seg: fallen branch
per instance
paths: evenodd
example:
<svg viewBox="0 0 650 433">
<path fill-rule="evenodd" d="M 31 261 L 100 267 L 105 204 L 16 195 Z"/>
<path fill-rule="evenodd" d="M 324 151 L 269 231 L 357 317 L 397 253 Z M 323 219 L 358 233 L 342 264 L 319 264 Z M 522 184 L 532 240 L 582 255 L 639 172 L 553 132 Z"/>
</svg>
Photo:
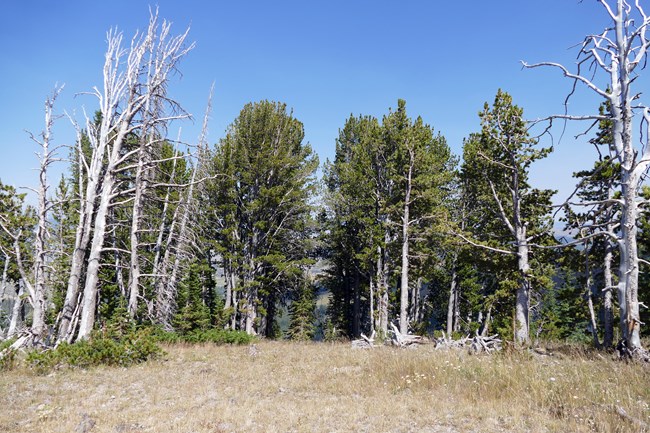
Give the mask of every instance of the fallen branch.
<svg viewBox="0 0 650 433">
<path fill-rule="evenodd" d="M 0 361 L 10 354 L 22 348 L 27 346 L 30 342 L 32 335 L 28 333 L 24 333 L 26 334 L 21 335 L 17 340 L 8 347 L 0 351 Z"/>
<path fill-rule="evenodd" d="M 354 340 L 351 342 L 353 350 L 354 349 L 371 349 L 375 347 L 374 342 L 375 333 L 373 330 L 372 336 L 368 337 L 362 333 L 360 334 L 361 338 L 359 339 Z"/>
<path fill-rule="evenodd" d="M 488 336 L 487 337 L 476 334 L 474 337 L 467 336 L 456 340 L 447 337 L 443 330 L 442 334 L 443 336 L 434 340 L 437 349 L 467 349 L 470 354 L 474 354 L 485 353 L 489 354 L 502 349 L 502 340 L 498 338 L 498 335 Z"/>
<path fill-rule="evenodd" d="M 486 337 L 481 336 L 477 334 L 472 338 L 469 350 L 470 354 L 474 354 L 485 353 L 490 354 L 496 351 L 500 351 L 502 347 L 501 346 L 502 340 L 498 338 L 498 335 Z"/>
<path fill-rule="evenodd" d="M 391 340 L 392 344 L 401 347 L 407 347 L 416 344 L 425 344 L 429 342 L 423 337 L 418 335 L 406 334 L 402 334 L 395 325 L 396 324 L 391 323 L 391 327 L 393 336 Z"/>
</svg>

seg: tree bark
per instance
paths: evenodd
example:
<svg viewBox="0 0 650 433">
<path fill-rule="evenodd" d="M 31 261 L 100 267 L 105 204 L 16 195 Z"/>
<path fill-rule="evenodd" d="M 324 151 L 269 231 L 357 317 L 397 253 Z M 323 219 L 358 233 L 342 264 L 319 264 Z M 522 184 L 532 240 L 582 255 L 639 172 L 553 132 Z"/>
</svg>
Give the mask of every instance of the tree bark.
<svg viewBox="0 0 650 433">
<path fill-rule="evenodd" d="M 354 269 L 353 292 L 352 319 L 352 338 L 358 338 L 361 332 L 360 327 L 361 312 L 360 307 L 360 274 L 358 269 Z"/>
<path fill-rule="evenodd" d="M 129 298 L 128 301 L 128 314 L 133 319 L 137 313 L 141 270 L 138 250 L 139 246 L 139 234 L 144 198 L 147 182 L 145 175 L 146 154 L 148 145 L 145 140 L 140 146 L 140 150 L 138 153 L 138 162 L 134 184 L 135 194 L 132 209 L 130 236 L 131 255 L 130 260 L 128 287 Z"/>
<path fill-rule="evenodd" d="M 81 132 L 77 127 L 78 175 L 78 183 L 80 208 L 75 240 L 70 267 L 70 274 L 68 280 L 65 298 L 59 321 L 57 343 L 70 341 L 75 331 L 71 325 L 74 313 L 78 306 L 80 289 L 84 260 L 90 240 L 91 228 L 91 216 L 94 211 L 101 165 L 105 152 L 106 141 L 99 141 L 97 146 L 93 149 L 93 153 L 88 170 L 87 183 L 84 182 L 85 159 L 81 145 Z M 95 134 L 88 121 L 88 134 Z"/>
<path fill-rule="evenodd" d="M 414 153 L 412 149 L 409 149 L 409 165 L 406 180 L 406 185 L 404 201 L 404 205 L 402 219 L 402 244 L 401 263 L 402 261 L 401 278 L 400 309 L 400 333 L 404 335 L 408 334 L 409 276 L 409 237 L 410 215 L 410 210 L 412 187 L 412 178 L 414 162 Z"/>
<path fill-rule="evenodd" d="M 604 325 L 604 337 L 603 344 L 605 348 L 609 348 L 613 346 L 613 317 L 612 294 L 613 283 L 612 270 L 612 263 L 613 247 L 608 239 L 606 241 L 606 249 L 603 264 L 604 287 L 603 291 Z"/>
<path fill-rule="evenodd" d="M 455 328 L 454 323 L 456 308 L 457 300 L 456 302 L 457 292 L 457 279 L 456 264 L 457 258 L 455 255 L 452 264 L 452 273 L 447 313 L 447 322 L 446 326 L 447 330 L 447 336 L 451 336 Z"/>
<path fill-rule="evenodd" d="M 379 251 L 378 270 L 378 285 L 379 293 L 378 298 L 379 304 L 378 308 L 379 320 L 379 325 L 378 327 L 380 335 L 383 339 L 387 337 L 389 323 L 388 322 L 389 299 L 388 272 L 388 253 L 386 247 L 378 247 Z M 385 245 L 388 245 L 389 237 L 389 233 L 385 231 Z"/>
<path fill-rule="evenodd" d="M 516 302 L 515 317 L 516 321 L 515 332 L 515 339 L 518 345 L 526 345 L 529 340 L 529 301 L 530 285 L 528 275 L 530 271 L 529 260 L 529 247 L 526 238 L 526 228 L 522 226 L 517 229 L 518 233 L 517 240 L 518 267 L 520 274 L 521 281 L 516 293 Z"/>
<path fill-rule="evenodd" d="M 7 287 L 7 283 L 9 262 L 9 256 L 3 249 L 4 261 L 2 276 L 2 279 L 0 283 L 0 312 L 3 311 L 3 304 L 5 300 L 6 291 Z M 0 330 L 0 338 L 4 337 L 4 330 Z"/>
<path fill-rule="evenodd" d="M 17 334 L 19 327 L 19 322 L 23 300 L 24 289 L 22 284 L 18 283 L 18 289 L 15 293 L 14 303 L 13 303 L 10 321 L 9 327 L 7 333 L 7 338 L 12 338 Z"/>
<path fill-rule="evenodd" d="M 372 274 L 369 279 L 369 307 L 370 329 L 370 335 L 374 335 L 376 332 L 376 328 L 375 305 L 375 285 L 374 280 Z"/>
</svg>

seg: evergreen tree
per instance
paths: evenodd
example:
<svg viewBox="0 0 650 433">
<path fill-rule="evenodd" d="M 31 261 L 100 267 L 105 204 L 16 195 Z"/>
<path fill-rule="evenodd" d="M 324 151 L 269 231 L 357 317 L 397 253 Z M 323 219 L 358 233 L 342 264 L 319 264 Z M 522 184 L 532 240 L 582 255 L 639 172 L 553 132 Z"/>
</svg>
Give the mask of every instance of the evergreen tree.
<svg viewBox="0 0 650 433">
<path fill-rule="evenodd" d="M 384 234 L 386 230 L 385 199 L 379 192 L 377 177 L 371 176 L 373 151 L 380 139 L 380 127 L 377 119 L 366 116 L 350 116 L 337 138 L 335 161 L 325 165 L 325 176 L 327 212 L 323 221 L 325 228 L 325 256 L 329 264 L 324 284 L 332 294 L 328 311 L 331 323 L 350 337 L 356 337 L 361 333 L 363 311 L 373 310 L 368 316 L 369 326 L 374 329 L 375 324 L 374 295 L 383 296 L 368 285 L 375 277 L 377 256 L 386 249 Z"/>
<path fill-rule="evenodd" d="M 289 313 L 291 317 L 287 336 L 293 340 L 310 340 L 314 338 L 316 328 L 315 319 L 316 321 L 315 313 L 316 303 L 315 288 L 306 273 L 299 279 L 297 289 L 294 293 L 294 298 L 289 307 Z"/>
<path fill-rule="evenodd" d="M 495 269 L 499 270 L 499 289 L 506 293 L 515 295 L 515 338 L 518 344 L 527 344 L 529 340 L 530 307 L 531 291 L 551 284 L 550 275 L 551 270 L 543 265 L 543 250 L 535 249 L 533 245 L 552 241 L 550 210 L 553 191 L 531 188 L 528 179 L 528 169 L 533 162 L 546 156 L 551 150 L 535 148 L 536 140 L 530 137 L 523 116 L 523 110 L 512 103 L 510 95 L 499 90 L 491 107 L 486 103 L 480 115 L 482 127 L 481 133 L 472 135 L 465 141 L 464 148 L 462 174 L 471 202 L 481 216 L 475 219 L 468 228 L 475 240 L 475 245 L 500 254 L 494 255 Z"/>
<path fill-rule="evenodd" d="M 12 290 L 9 283 L 13 282 L 14 297 L 12 311 L 10 315 L 7 337 L 12 337 L 18 330 L 18 315 L 24 311 L 23 304 L 25 297 L 32 306 L 36 300 L 31 279 L 33 275 L 32 269 L 33 259 L 33 252 L 31 248 L 34 241 L 34 228 L 37 222 L 35 209 L 25 205 L 26 193 L 18 193 L 12 185 L 3 184 L 0 180 L 0 249 L 4 257 L 2 295 L 6 295 L 6 291 Z"/>
<path fill-rule="evenodd" d="M 237 288 L 239 299 L 235 306 L 240 319 L 236 325 L 250 333 L 271 334 L 277 307 L 291 289 L 282 282 L 314 260 L 307 255 L 311 247 L 312 229 L 310 222 L 312 209 L 310 201 L 316 191 L 313 176 L 319 162 L 309 145 L 303 143 L 304 135 L 303 125 L 288 112 L 285 104 L 263 101 L 245 106 L 216 150 L 213 165 L 216 178 L 209 188 L 212 192 L 211 215 L 207 216 L 215 221 L 212 238 L 222 241 L 220 250 L 222 263 L 228 270 L 228 276 Z"/>
<path fill-rule="evenodd" d="M 381 126 L 375 117 L 350 116 L 338 137 L 335 162 L 326 165 L 325 181 L 327 188 L 327 254 L 330 264 L 326 284 L 332 293 L 329 311 L 331 321 L 351 336 L 359 336 L 362 320 L 362 305 L 367 303 L 370 332 L 378 331 L 381 337 L 386 335 L 391 305 L 399 305 L 396 316 L 400 318 L 401 332 L 406 332 L 409 321 L 414 325 L 419 318 L 420 290 L 426 277 L 423 269 L 430 264 L 429 258 L 434 256 L 431 240 L 437 231 L 436 222 L 443 219 L 445 199 L 452 176 L 453 159 L 445 141 L 418 117 L 414 122 L 407 116 L 405 101 L 399 99 L 397 110 L 384 116 Z"/>
</svg>

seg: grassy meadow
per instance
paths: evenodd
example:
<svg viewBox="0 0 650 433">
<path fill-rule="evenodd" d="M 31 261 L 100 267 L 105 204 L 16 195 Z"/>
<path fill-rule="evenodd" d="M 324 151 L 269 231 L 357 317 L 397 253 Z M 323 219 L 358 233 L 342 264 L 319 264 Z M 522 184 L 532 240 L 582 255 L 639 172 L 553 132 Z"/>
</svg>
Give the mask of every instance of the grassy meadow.
<svg viewBox="0 0 650 433">
<path fill-rule="evenodd" d="M 229 432 L 650 432 L 650 368 L 646 365 L 624 363 L 596 353 L 557 349 L 550 356 L 533 353 L 503 353 L 491 356 L 471 356 L 462 351 L 435 349 L 432 344 L 410 349 L 382 347 L 371 350 L 355 350 L 345 343 L 302 343 L 261 341 L 252 349 L 248 346 L 178 345 L 166 346 L 165 358 L 127 368 L 97 367 L 85 370 L 64 368 L 40 375 L 23 367 L 0 373 L 0 432 L 120 432 L 184 432 L 206 433 Z"/>
</svg>

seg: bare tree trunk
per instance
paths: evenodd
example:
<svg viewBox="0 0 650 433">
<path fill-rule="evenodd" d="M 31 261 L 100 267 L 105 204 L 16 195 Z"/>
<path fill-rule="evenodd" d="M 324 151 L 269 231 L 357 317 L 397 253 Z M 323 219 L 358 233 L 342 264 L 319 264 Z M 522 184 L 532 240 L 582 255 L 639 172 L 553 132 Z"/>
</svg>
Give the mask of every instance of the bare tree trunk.
<svg viewBox="0 0 650 433">
<path fill-rule="evenodd" d="M 99 133 L 95 139 L 100 144 L 96 147 L 110 147 L 107 164 L 103 174 L 99 197 L 99 202 L 93 219 L 94 225 L 87 266 L 79 333 L 78 339 L 87 339 L 94 325 L 99 281 L 99 269 L 107 226 L 108 209 L 113 205 L 113 200 L 121 194 L 116 191 L 117 176 L 122 166 L 135 152 L 122 153 L 122 148 L 128 134 L 143 127 L 143 120 L 132 124 L 137 115 L 142 113 L 143 108 L 150 106 L 158 106 L 158 99 L 172 105 L 175 109 L 179 108 L 176 103 L 167 99 L 165 93 L 169 73 L 173 71 L 180 60 L 192 47 L 187 48 L 183 46 L 187 33 L 169 39 L 169 24 L 164 21 L 159 33 L 157 13 L 151 15 L 147 31 L 133 40 L 130 50 L 126 51 L 121 48 L 121 35 L 110 32 L 108 36 L 109 45 L 104 70 L 104 93 L 95 92 L 101 104 L 101 117 Z M 151 120 L 150 124 L 163 123 L 175 118 L 184 118 L 185 113 Z M 121 56 L 128 52 L 125 71 L 121 72 L 122 63 Z"/>
<path fill-rule="evenodd" d="M 623 210 L 623 217 L 621 222 L 622 232 L 622 237 L 624 241 L 624 248 L 621 248 L 621 255 L 620 278 L 624 285 L 625 289 L 625 299 L 626 311 L 620 311 L 625 314 L 625 333 L 623 334 L 632 347 L 641 347 L 640 336 L 640 321 L 638 297 L 638 277 L 639 273 L 638 264 L 637 237 L 637 230 L 636 219 L 638 215 L 636 203 L 636 192 L 625 186 L 623 188 L 623 196 L 625 201 L 631 201 Z"/>
<path fill-rule="evenodd" d="M 17 334 L 19 327 L 19 322 L 20 316 L 23 300 L 24 289 L 22 284 L 18 283 L 18 290 L 15 294 L 11 315 L 9 327 L 7 333 L 7 338 L 12 338 Z"/>
<path fill-rule="evenodd" d="M 401 278 L 400 307 L 400 332 L 403 336 L 408 334 L 408 307 L 409 299 L 408 295 L 409 289 L 409 237 L 410 215 L 410 205 L 412 185 L 412 174 L 414 162 L 414 152 L 409 148 L 410 162 L 408 171 L 402 219 L 402 246 L 401 263 L 402 261 Z"/>
<path fill-rule="evenodd" d="M 457 278 L 456 263 L 457 259 L 455 255 L 452 264 L 452 273 L 450 289 L 448 305 L 447 314 L 447 335 L 451 336 L 454 330 L 454 323 L 456 308 L 457 300 L 456 302 L 457 292 Z"/>
<path fill-rule="evenodd" d="M 5 300 L 6 291 L 7 287 L 7 278 L 9 263 L 9 256 L 4 250 L 2 250 L 4 257 L 4 262 L 2 275 L 2 279 L 0 283 L 0 315 L 3 311 L 3 304 Z M 4 337 L 4 330 L 0 329 L 0 338 Z"/>
<path fill-rule="evenodd" d="M 355 338 L 359 337 L 361 332 L 360 327 L 361 312 L 360 305 L 360 275 L 358 269 L 354 270 L 353 292 L 352 325 L 352 336 Z"/>
<path fill-rule="evenodd" d="M 34 244 L 34 253 L 35 261 L 33 265 L 34 280 L 33 291 L 30 295 L 30 303 L 32 304 L 33 312 L 31 331 L 35 343 L 39 343 L 44 337 L 46 332 L 45 319 L 46 306 L 45 301 L 47 261 L 46 241 L 48 234 L 50 202 L 47 195 L 48 189 L 47 172 L 49 167 L 55 160 L 56 148 L 50 148 L 52 128 L 54 122 L 53 113 L 54 103 L 62 88 L 55 88 L 52 96 L 45 100 L 45 128 L 42 134 L 42 140 L 38 140 L 32 136 L 32 138 L 41 148 L 39 176 L 38 205 L 38 222 Z"/>
<path fill-rule="evenodd" d="M 609 348 L 613 346 L 613 317 L 612 294 L 613 283 L 612 270 L 612 251 L 613 247 L 608 239 L 606 242 L 606 248 L 603 266 L 603 272 L 605 289 L 603 289 L 604 305 L 604 337 L 603 344 L 605 348 Z"/>
<path fill-rule="evenodd" d="M 370 329 L 370 335 L 374 335 L 376 331 L 375 303 L 375 286 L 372 274 L 369 279 L 369 307 Z"/>
<path fill-rule="evenodd" d="M 481 331 L 481 336 L 488 336 L 489 334 L 489 328 L 491 321 L 491 316 L 492 306 L 489 306 L 483 324 Z"/>
<path fill-rule="evenodd" d="M 422 277 L 417 277 L 416 283 L 411 291 L 410 310 L 410 319 L 414 323 L 419 322 L 420 318 L 420 299 L 421 289 L 423 282 Z"/>
<path fill-rule="evenodd" d="M 50 205 L 47 195 L 48 186 L 47 181 L 47 171 L 49 167 L 55 160 L 56 148 L 52 149 L 50 145 L 52 128 L 54 120 L 52 114 L 55 99 L 60 92 L 61 88 L 57 88 L 51 97 L 47 98 L 45 102 L 45 128 L 41 135 L 43 139 L 39 140 L 30 133 L 31 139 L 41 147 L 42 152 L 39 156 L 40 161 L 38 199 L 37 218 L 38 223 L 36 229 L 34 244 L 34 262 L 29 272 L 24 266 L 21 249 L 22 227 L 15 233 L 12 228 L 0 221 L 0 227 L 12 240 L 16 262 L 22 283 L 27 290 L 29 303 L 32 305 L 31 344 L 39 344 L 44 337 L 46 332 L 45 319 L 46 307 L 45 303 L 46 279 L 46 240 L 48 233 L 48 213 L 50 209 Z"/>
<path fill-rule="evenodd" d="M 256 266 L 255 259 L 255 252 L 258 238 L 257 231 L 253 227 L 253 233 L 250 242 L 247 260 L 248 264 L 248 269 L 246 269 L 244 278 L 245 302 L 244 310 L 245 320 L 245 330 L 247 334 L 252 335 L 256 334 L 255 328 L 257 315 L 257 302 L 258 292 L 254 280 Z"/>
<path fill-rule="evenodd" d="M 116 230 L 112 230 L 112 246 L 114 249 L 114 257 L 115 279 L 116 284 L 118 288 L 120 294 L 124 299 L 128 299 L 128 295 L 126 290 L 126 286 L 124 282 L 123 271 L 123 267 L 121 257 L 121 252 L 118 247 L 118 242 Z M 115 209 L 110 207 L 109 218 L 110 222 L 115 220 Z"/>
<path fill-rule="evenodd" d="M 590 316 L 590 324 L 594 347 L 599 348 L 601 347 L 598 335 L 598 327 L 594 308 L 593 299 L 593 288 L 592 273 L 590 264 L 589 255 L 590 251 L 587 245 L 585 245 L 585 272 L 587 277 L 586 282 L 586 287 L 585 287 L 587 298 L 588 308 Z"/>
<path fill-rule="evenodd" d="M 208 122 L 211 109 L 212 90 L 211 90 L 204 118 L 198 148 L 198 156 L 197 161 L 193 168 L 189 185 L 185 196 L 179 204 L 177 210 L 181 210 L 180 222 L 177 240 L 175 246 L 175 253 L 171 271 L 166 282 L 165 314 L 163 319 L 163 323 L 167 328 L 171 319 L 172 307 L 177 290 L 178 279 L 181 263 L 181 259 L 185 253 L 185 249 L 189 247 L 189 225 L 195 209 L 194 204 L 194 189 L 197 182 L 198 173 L 202 166 L 203 148 L 208 145 L 205 142 L 207 135 Z M 166 254 L 170 251 L 168 247 Z"/>
<path fill-rule="evenodd" d="M 132 209 L 130 236 L 131 254 L 130 261 L 128 287 L 129 298 L 128 301 L 128 314 L 133 319 L 137 313 L 141 270 L 138 250 L 139 246 L 139 235 L 146 184 L 145 171 L 146 157 L 148 142 L 141 143 L 140 150 L 138 154 L 138 162 L 134 184 L 135 194 Z"/>
<path fill-rule="evenodd" d="M 528 343 L 529 339 L 529 301 L 530 285 L 528 275 L 530 270 L 529 263 L 529 249 L 526 238 L 526 232 L 525 227 L 517 227 L 518 269 L 521 275 L 521 281 L 516 293 L 516 301 L 515 318 L 516 322 L 515 329 L 515 339 L 518 345 L 524 345 Z"/>
<path fill-rule="evenodd" d="M 77 126 L 78 178 L 78 184 L 80 199 L 79 219 L 75 236 L 75 244 L 73 249 L 65 300 L 60 316 L 58 331 L 57 343 L 71 341 L 75 329 L 71 325 L 74 313 L 77 309 L 79 300 L 79 291 L 85 256 L 90 241 L 91 227 L 91 216 L 94 211 L 96 197 L 101 166 L 105 151 L 105 141 L 100 141 L 94 149 L 89 167 L 86 163 L 81 145 L 82 136 L 81 131 Z M 94 134 L 94 130 L 88 121 L 88 134 Z M 87 183 L 84 183 L 84 170 L 88 170 Z"/>
<path fill-rule="evenodd" d="M 231 278 L 232 271 L 231 266 L 231 259 L 224 258 L 223 261 L 225 294 L 224 311 L 230 312 L 232 316 L 233 298 L 233 282 Z M 230 328 L 231 321 L 229 316 L 225 326 L 226 329 Z"/>
<path fill-rule="evenodd" d="M 245 332 L 250 335 L 256 335 L 255 327 L 256 323 L 257 313 L 257 309 L 255 303 L 254 294 L 255 293 L 251 292 L 246 295 L 245 316 Z"/>
<path fill-rule="evenodd" d="M 233 311 L 230 320 L 230 328 L 234 330 L 237 329 L 237 317 L 239 310 L 238 294 L 239 292 L 234 284 L 235 280 L 235 276 L 233 273 L 233 291 L 232 295 L 233 301 Z"/>
<path fill-rule="evenodd" d="M 169 263 L 171 259 L 171 247 L 173 240 L 176 236 L 176 228 L 179 215 L 180 203 L 174 212 L 165 244 L 164 251 L 156 274 L 156 278 L 154 286 L 154 290 L 156 294 L 156 320 L 158 324 L 162 325 L 165 330 L 172 330 L 171 323 L 171 317 L 173 310 L 173 305 L 174 300 L 173 293 L 168 292 L 169 287 L 168 283 L 169 277 L 168 273 L 169 267 Z"/>
<path fill-rule="evenodd" d="M 378 262 L 378 288 L 379 292 L 378 297 L 379 305 L 378 309 L 379 319 L 379 327 L 378 325 L 379 332 L 382 338 L 384 338 L 388 335 L 389 317 L 388 319 L 389 301 L 388 270 L 388 253 L 385 247 L 379 247 L 379 257 L 381 258 Z M 388 243 L 389 235 L 386 231 L 385 236 L 386 246 Z"/>
<path fill-rule="evenodd" d="M 108 168 L 103 180 L 99 202 L 94 220 L 94 229 L 90 249 L 86 271 L 86 277 L 83 294 L 81 317 L 78 336 L 79 339 L 88 339 L 94 326 L 99 285 L 99 271 L 101 258 L 104 245 L 104 240 L 106 232 L 107 218 L 108 211 L 110 206 L 115 182 L 115 167 L 112 163 Z M 124 122 L 118 135 L 113 144 L 113 149 L 111 157 L 111 161 L 116 161 L 119 157 L 121 150 L 121 146 L 128 128 L 128 123 Z"/>
<path fill-rule="evenodd" d="M 171 186 L 168 186 L 166 191 L 156 243 L 154 248 L 155 252 L 153 263 L 153 274 L 154 280 L 153 285 L 156 298 L 155 303 L 155 316 L 157 323 L 164 325 L 166 330 L 171 330 L 171 325 L 167 323 L 165 318 L 170 315 L 166 312 L 171 312 L 172 308 L 169 304 L 171 298 L 166 293 L 167 283 L 167 272 L 170 254 L 170 246 L 175 234 L 175 229 L 179 212 L 178 205 L 173 212 L 166 239 L 164 235 L 167 229 L 167 225 L 166 221 L 170 198 Z M 170 183 L 173 183 L 176 173 L 178 152 L 174 152 L 174 156 L 172 172 L 169 179 Z"/>
<path fill-rule="evenodd" d="M 402 244 L 402 264 L 400 284 L 400 332 L 403 336 L 408 334 L 408 322 L 409 280 L 408 272 L 409 262 L 408 258 L 409 248 L 409 243 L 406 239 Z M 405 226 L 403 229 L 403 235 L 408 236 L 408 230 Z"/>
<path fill-rule="evenodd" d="M 228 303 L 229 307 L 227 307 L 230 312 L 230 315 L 226 326 L 234 330 L 236 329 L 236 319 L 238 310 L 237 289 L 237 276 L 235 272 L 234 268 L 232 264 L 232 259 L 228 259 L 228 266 L 229 270 L 226 276 L 226 284 L 228 288 L 229 294 L 230 299 Z"/>
</svg>

